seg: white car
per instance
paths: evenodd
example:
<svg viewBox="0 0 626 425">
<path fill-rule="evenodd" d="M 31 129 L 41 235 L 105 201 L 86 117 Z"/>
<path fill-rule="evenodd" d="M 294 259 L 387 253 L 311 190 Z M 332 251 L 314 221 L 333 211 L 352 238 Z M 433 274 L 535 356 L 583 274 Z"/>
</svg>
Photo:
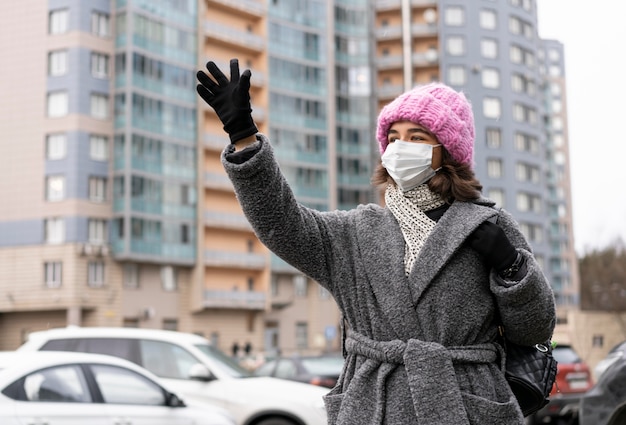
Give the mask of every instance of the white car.
<svg viewBox="0 0 626 425">
<path fill-rule="evenodd" d="M 127 359 L 147 369 L 159 377 L 167 386 L 190 402 L 207 403 L 225 408 L 234 416 L 238 425 L 327 425 L 327 418 L 322 398 L 330 389 L 317 386 L 268 377 L 254 377 L 230 358 L 211 345 L 210 341 L 198 335 L 179 332 L 153 329 L 81 327 L 70 327 L 30 333 L 27 341 L 17 351 L 75 351 L 113 355 Z"/>
<path fill-rule="evenodd" d="M 0 424 L 5 425 L 86 425 L 108 425 L 112 424 L 147 425 L 235 425 L 234 418 L 222 408 L 207 406 L 187 406 L 178 396 L 164 388 L 151 373 L 130 362 L 110 356 L 80 353 L 54 352 L 1 352 L 0 357 Z"/>
</svg>

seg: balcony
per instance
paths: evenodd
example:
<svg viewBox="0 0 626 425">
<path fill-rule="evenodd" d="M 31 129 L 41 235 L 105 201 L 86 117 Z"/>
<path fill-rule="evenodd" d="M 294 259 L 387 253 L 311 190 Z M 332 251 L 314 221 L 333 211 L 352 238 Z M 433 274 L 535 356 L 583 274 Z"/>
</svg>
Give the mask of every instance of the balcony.
<svg viewBox="0 0 626 425">
<path fill-rule="evenodd" d="M 219 290 L 205 290 L 203 294 L 203 307 L 208 308 L 221 308 L 236 309 L 259 310 L 265 310 L 266 304 L 266 294 L 263 292 L 248 292 Z"/>
<path fill-rule="evenodd" d="M 252 231 L 252 228 L 247 219 L 243 214 L 230 213 L 210 211 L 205 211 L 204 216 L 204 224 L 208 226 L 222 228 L 238 230 Z"/>
<path fill-rule="evenodd" d="M 204 186 L 207 188 L 220 190 L 233 191 L 234 189 L 232 184 L 227 175 L 223 173 L 204 172 Z"/>
<path fill-rule="evenodd" d="M 403 0 L 375 0 L 375 7 L 376 11 L 394 10 L 400 8 Z M 437 7 L 437 0 L 410 0 L 411 7 Z"/>
<path fill-rule="evenodd" d="M 209 20 L 204 22 L 204 34 L 208 37 L 233 45 L 239 48 L 243 48 L 258 53 L 262 53 L 266 47 L 266 42 L 264 38 L 258 35 L 235 29 L 231 26 Z"/>
<path fill-rule="evenodd" d="M 265 254 L 256 254 L 241 252 L 233 252 L 210 250 L 204 250 L 204 265 L 213 267 L 232 268 L 254 270 L 260 270 L 269 265 L 269 260 Z"/>
<path fill-rule="evenodd" d="M 261 0 L 208 0 L 207 2 L 210 6 L 210 4 L 214 4 L 221 5 L 230 9 L 244 15 L 261 18 L 266 15 L 266 9 L 265 2 Z"/>
</svg>

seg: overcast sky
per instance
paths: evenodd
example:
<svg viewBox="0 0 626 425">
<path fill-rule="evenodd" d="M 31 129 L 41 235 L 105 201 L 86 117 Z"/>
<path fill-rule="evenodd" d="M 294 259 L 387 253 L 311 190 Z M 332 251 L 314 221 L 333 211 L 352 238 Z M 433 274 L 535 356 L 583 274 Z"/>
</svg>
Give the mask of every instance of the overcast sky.
<svg viewBox="0 0 626 425">
<path fill-rule="evenodd" d="M 592 2 L 565 0 L 537 0 L 539 33 L 542 39 L 556 39 L 564 44 L 565 54 L 566 78 L 573 205 L 574 232 L 576 251 L 580 256 L 591 249 L 604 248 L 619 237 L 626 242 L 626 24 L 626 0 L 596 0 Z"/>
</svg>

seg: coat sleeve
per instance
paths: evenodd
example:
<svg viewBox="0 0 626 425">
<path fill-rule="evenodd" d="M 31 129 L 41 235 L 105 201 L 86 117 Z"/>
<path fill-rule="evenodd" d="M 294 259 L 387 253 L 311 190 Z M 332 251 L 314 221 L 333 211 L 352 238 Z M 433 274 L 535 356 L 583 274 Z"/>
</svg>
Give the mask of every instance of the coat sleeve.
<svg viewBox="0 0 626 425">
<path fill-rule="evenodd" d="M 526 273 L 517 283 L 511 286 L 502 285 L 502 281 L 495 271 L 492 272 L 490 280 L 491 291 L 495 296 L 503 326 L 508 339 L 515 343 L 522 345 L 532 345 L 549 340 L 552 336 L 556 321 L 556 310 L 554 296 L 551 286 L 542 271 L 533 254 L 530 246 L 521 232 L 517 223 L 509 213 L 502 209 L 498 222 L 505 232 L 512 243 L 525 258 L 527 268 Z"/>
<path fill-rule="evenodd" d="M 259 133 L 260 149 L 249 158 L 240 163 L 229 161 L 228 157 L 233 147 L 227 147 L 222 154 L 222 163 L 233 184 L 238 201 L 254 230 L 256 235 L 263 244 L 288 263 L 325 286 L 329 285 L 331 272 L 329 258 L 336 249 L 340 249 L 334 241 L 341 241 L 342 237 L 330 236 L 331 229 L 337 233 L 341 232 L 341 224 L 345 215 L 340 212 L 321 212 L 305 207 L 297 202 L 273 155 L 273 150 L 267 138 Z"/>
</svg>

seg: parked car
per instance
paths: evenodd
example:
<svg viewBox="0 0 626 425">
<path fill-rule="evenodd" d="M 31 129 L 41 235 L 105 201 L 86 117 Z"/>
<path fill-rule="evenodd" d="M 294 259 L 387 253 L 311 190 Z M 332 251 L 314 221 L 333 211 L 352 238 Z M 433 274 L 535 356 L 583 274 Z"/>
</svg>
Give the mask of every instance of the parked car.
<svg viewBox="0 0 626 425">
<path fill-rule="evenodd" d="M 74 351 L 107 354 L 124 358 L 147 369 L 159 377 L 166 385 L 189 401 L 208 403 L 226 408 L 235 418 L 238 425 L 327 425 L 327 420 L 322 398 L 329 390 L 318 386 L 267 377 L 254 377 L 231 358 L 213 346 L 208 339 L 193 334 L 162 330 L 130 328 L 95 328 L 70 326 L 70 327 L 31 333 L 25 343 L 17 351 Z"/>
<path fill-rule="evenodd" d="M 208 406 L 188 406 L 176 395 L 162 386 L 154 375 L 132 363 L 115 357 L 83 353 L 3 352 L 0 356 L 0 424 L 5 425 L 42 424 L 57 425 L 74 425 L 78 424 L 105 425 L 118 423 L 162 425 L 235 425 L 234 419 L 225 409 Z"/>
<path fill-rule="evenodd" d="M 343 357 L 339 354 L 328 354 L 330 355 L 310 356 L 302 356 L 280 357 L 269 361 L 257 368 L 254 372 L 254 376 L 271 376 L 277 378 L 292 380 L 330 388 L 334 387 L 338 379 L 342 369 L 344 361 Z"/>
<path fill-rule="evenodd" d="M 626 340 L 611 349 L 605 358 L 599 362 L 595 369 L 596 375 L 596 385 L 581 398 L 579 415 L 580 425 L 621 425 L 626 424 Z"/>
<path fill-rule="evenodd" d="M 571 346 L 566 344 L 558 344 L 553 351 L 553 356 L 558 361 L 556 380 L 551 392 L 549 403 L 539 411 L 527 418 L 527 423 L 532 425 L 549 423 L 574 425 L 578 423 L 579 407 L 581 396 L 593 386 L 593 379 L 588 365 L 582 360 Z"/>
</svg>

